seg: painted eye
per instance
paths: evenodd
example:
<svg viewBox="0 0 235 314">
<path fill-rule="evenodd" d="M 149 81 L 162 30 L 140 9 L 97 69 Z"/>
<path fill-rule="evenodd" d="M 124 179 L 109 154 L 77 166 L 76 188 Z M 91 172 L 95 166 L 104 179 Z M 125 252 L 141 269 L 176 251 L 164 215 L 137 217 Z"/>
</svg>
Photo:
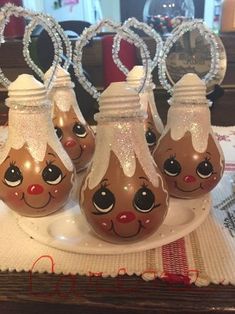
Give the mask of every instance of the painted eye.
<svg viewBox="0 0 235 314">
<path fill-rule="evenodd" d="M 47 183 L 51 185 L 55 185 L 60 183 L 62 180 L 63 179 L 62 172 L 58 166 L 52 164 L 48 164 L 44 169 L 42 173 L 43 180 Z"/>
<path fill-rule="evenodd" d="M 55 127 L 56 134 L 59 139 L 60 140 L 61 140 L 63 136 L 63 132 L 61 128 L 57 127 Z"/>
<path fill-rule="evenodd" d="M 163 166 L 165 174 L 168 174 L 166 175 L 174 177 L 180 174 L 181 170 L 181 166 L 180 163 L 174 158 L 172 157 L 168 159 L 164 162 L 164 166 Z"/>
<path fill-rule="evenodd" d="M 73 131 L 75 135 L 81 138 L 82 138 L 86 137 L 87 133 L 86 128 L 82 125 L 83 124 L 75 123 L 73 127 Z"/>
<path fill-rule="evenodd" d="M 10 166 L 6 171 L 4 175 L 4 180 L 6 184 L 10 187 L 15 187 L 21 184 L 23 180 L 23 177 L 20 170 L 17 166 L 13 165 L 10 165 Z"/>
<path fill-rule="evenodd" d="M 157 140 L 156 141 L 156 136 L 154 132 L 150 129 L 148 129 L 145 134 L 146 140 L 148 144 L 148 146 L 151 146 L 155 145 Z"/>
<path fill-rule="evenodd" d="M 137 210 L 144 213 L 150 212 L 153 208 L 155 204 L 155 197 L 152 191 L 146 187 L 141 187 L 136 193 L 134 197 L 133 204 L 133 205 L 135 208 Z"/>
<path fill-rule="evenodd" d="M 213 171 L 213 167 L 211 163 L 209 162 L 211 161 L 206 160 L 202 162 L 198 165 L 198 166 L 196 170 L 197 173 L 200 178 L 205 179 L 209 178 L 212 175 Z"/>
<path fill-rule="evenodd" d="M 110 190 L 105 187 L 102 187 L 98 190 L 97 190 L 93 196 L 92 201 L 95 207 L 98 211 L 102 213 L 106 213 L 110 212 L 113 208 L 115 204 L 115 198 L 113 194 Z"/>
</svg>

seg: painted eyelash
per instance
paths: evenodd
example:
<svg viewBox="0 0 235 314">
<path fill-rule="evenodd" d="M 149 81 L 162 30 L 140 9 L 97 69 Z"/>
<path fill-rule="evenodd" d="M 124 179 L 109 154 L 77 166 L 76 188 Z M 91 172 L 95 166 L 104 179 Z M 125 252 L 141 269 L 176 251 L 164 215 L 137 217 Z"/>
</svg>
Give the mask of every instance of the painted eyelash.
<svg viewBox="0 0 235 314">
<path fill-rule="evenodd" d="M 48 166 L 52 164 L 54 164 L 55 160 L 49 160 L 47 161 L 46 162 L 47 167 Z"/>
<path fill-rule="evenodd" d="M 204 160 L 206 161 L 210 161 L 211 159 L 211 158 L 206 156 Z"/>
<path fill-rule="evenodd" d="M 176 154 L 172 155 L 170 155 L 170 159 L 175 159 L 176 158 Z"/>
<path fill-rule="evenodd" d="M 15 166 L 16 165 L 16 161 L 11 161 L 10 164 L 10 166 Z"/>
<path fill-rule="evenodd" d="M 106 183 L 108 182 L 106 181 L 102 182 L 101 182 L 100 186 L 101 184 L 101 188 L 105 188 L 111 184 Z"/>
<path fill-rule="evenodd" d="M 147 188 L 148 186 L 144 181 L 141 186 L 143 188 Z"/>
</svg>

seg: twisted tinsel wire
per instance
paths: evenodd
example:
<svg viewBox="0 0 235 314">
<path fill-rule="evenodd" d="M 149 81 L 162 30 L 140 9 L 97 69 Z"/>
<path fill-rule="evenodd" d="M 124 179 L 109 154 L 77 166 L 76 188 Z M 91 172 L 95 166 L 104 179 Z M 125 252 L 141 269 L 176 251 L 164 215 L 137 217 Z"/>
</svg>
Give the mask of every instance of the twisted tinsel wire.
<svg viewBox="0 0 235 314">
<path fill-rule="evenodd" d="M 159 55 L 163 47 L 163 42 L 160 35 L 150 26 L 143 22 L 138 21 L 136 18 L 128 18 L 123 24 L 121 28 L 125 30 L 128 29 L 132 30 L 132 28 L 138 29 L 143 31 L 146 34 L 153 39 L 154 39 L 156 45 L 155 54 L 152 60 L 151 61 L 151 72 L 155 68 L 158 63 Z M 120 46 L 121 38 L 118 34 L 114 37 L 113 52 L 113 59 L 115 63 L 122 72 L 127 76 L 129 72 L 129 71 L 123 64 L 119 58 L 118 54 L 120 50 Z"/>
<path fill-rule="evenodd" d="M 151 67 L 150 63 L 151 61 L 150 57 L 149 52 L 146 45 L 142 39 L 136 34 L 128 28 L 123 29 L 119 23 L 116 23 L 106 19 L 99 22 L 85 29 L 80 37 L 80 39 L 76 42 L 73 59 L 74 70 L 79 82 L 83 86 L 85 90 L 89 93 L 96 99 L 100 98 L 100 94 L 97 90 L 86 78 L 83 72 L 82 63 L 82 59 L 83 49 L 96 34 L 104 27 L 109 27 L 113 31 L 117 33 L 122 38 L 138 47 L 140 50 L 142 60 L 145 72 L 145 75 L 141 81 L 138 90 L 138 92 L 142 91 L 148 84 L 150 80 L 151 76 Z M 118 45 L 116 48 L 119 49 Z"/>
<path fill-rule="evenodd" d="M 53 45 L 55 53 L 54 58 L 52 65 L 52 74 L 50 78 L 45 83 L 46 89 L 47 87 L 48 93 L 52 85 L 52 83 L 55 76 L 55 72 L 57 67 L 61 60 L 61 55 L 62 45 L 59 34 L 56 33 L 50 24 L 49 26 L 45 21 L 44 17 L 42 18 L 40 14 L 34 12 L 26 9 L 22 7 L 9 3 L 8 3 L 1 7 L 0 14 L 0 46 L 4 41 L 4 32 L 6 24 L 9 22 L 11 16 L 19 17 L 23 17 L 32 20 L 36 23 L 42 25 L 47 30 L 49 35 L 52 40 Z M 11 82 L 4 74 L 0 67 L 0 80 L 7 89 Z"/>
<path fill-rule="evenodd" d="M 63 68 L 67 70 L 72 60 L 72 46 L 68 37 L 58 22 L 54 21 L 56 20 L 50 16 L 46 14 L 41 14 L 40 12 L 40 19 L 45 21 L 43 22 L 46 22 L 42 25 L 47 32 L 54 31 L 52 32 L 58 33 L 60 37 L 65 45 L 65 51 L 66 59 L 64 63 Z M 32 21 L 26 26 L 23 39 L 23 54 L 25 59 L 27 63 L 38 76 L 43 80 L 44 80 L 44 74 L 39 67 L 35 64 L 30 55 L 29 48 L 29 46 L 31 42 L 31 35 L 36 26 L 40 23 L 38 19 L 32 19 Z"/>
<path fill-rule="evenodd" d="M 171 85 L 167 76 L 167 71 L 166 60 L 171 49 L 176 42 L 186 33 L 194 30 L 198 30 L 201 35 L 208 43 L 210 47 L 211 63 L 209 72 L 202 78 L 206 85 L 211 81 L 212 81 L 217 74 L 219 70 L 219 58 L 220 58 L 216 36 L 204 23 L 202 20 L 197 19 L 193 20 L 185 21 L 173 30 L 171 36 L 168 37 L 159 56 L 158 68 L 159 78 L 160 82 L 164 89 L 166 89 L 171 95 L 173 92 L 173 86 Z"/>
</svg>

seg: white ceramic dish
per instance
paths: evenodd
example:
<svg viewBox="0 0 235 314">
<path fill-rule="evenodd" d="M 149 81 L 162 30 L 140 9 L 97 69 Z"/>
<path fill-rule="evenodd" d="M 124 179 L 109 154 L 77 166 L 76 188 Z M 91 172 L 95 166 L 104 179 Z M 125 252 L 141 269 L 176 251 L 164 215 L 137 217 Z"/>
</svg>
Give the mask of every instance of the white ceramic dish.
<svg viewBox="0 0 235 314">
<path fill-rule="evenodd" d="M 211 207 L 211 199 L 209 194 L 200 198 L 192 200 L 186 200 L 171 198 L 170 203 L 169 211 L 162 226 L 151 236 L 145 240 L 136 243 L 118 244 L 114 244 L 101 240 L 91 231 L 82 214 L 78 205 L 72 201 L 61 211 L 46 217 L 38 218 L 30 218 L 17 216 L 18 226 L 37 241 L 49 246 L 66 251 L 77 253 L 90 254 L 119 254 L 143 251 L 164 245 L 174 241 L 186 235 L 198 227 L 206 219 Z"/>
</svg>

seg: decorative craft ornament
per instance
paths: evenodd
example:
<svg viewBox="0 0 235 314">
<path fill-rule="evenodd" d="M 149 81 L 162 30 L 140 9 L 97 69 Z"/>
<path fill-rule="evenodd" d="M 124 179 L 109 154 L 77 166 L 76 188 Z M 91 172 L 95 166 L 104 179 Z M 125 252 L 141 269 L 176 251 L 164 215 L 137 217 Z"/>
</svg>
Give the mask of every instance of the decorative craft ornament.
<svg viewBox="0 0 235 314">
<path fill-rule="evenodd" d="M 149 53 L 145 44 L 139 37 L 128 29 L 124 30 L 119 25 L 109 21 L 102 22 L 84 31 L 81 37 L 81 41 L 77 44 L 77 51 L 74 64 L 81 63 L 82 49 L 93 36 L 105 25 L 110 27 L 124 38 L 140 47 L 143 61 L 145 74 L 137 89 L 133 89 L 125 82 L 112 83 L 100 96 L 94 87 L 83 79 L 81 81 L 86 89 L 89 85 L 92 94 L 96 97 L 100 97 L 100 111 L 95 117 L 98 123 L 97 128 L 95 153 L 86 175 L 81 186 L 79 198 L 81 208 L 89 224 L 96 234 L 107 241 L 118 243 L 141 240 L 153 233 L 162 224 L 168 209 L 168 193 L 163 179 L 152 159 L 144 136 L 143 121 L 145 114 L 141 109 L 139 99 L 139 92 L 144 90 L 149 81 L 151 73 Z M 77 74 L 81 73 L 83 69 L 76 67 Z"/>
<path fill-rule="evenodd" d="M 33 31 L 38 24 L 43 21 L 42 25 L 47 31 L 50 30 L 49 35 L 51 37 L 51 32 L 60 38 L 65 46 L 65 55 L 66 57 L 64 62 L 63 67 L 66 71 L 68 69 L 71 63 L 72 57 L 72 46 L 69 39 L 60 25 L 54 18 L 46 14 L 40 13 L 35 16 L 40 16 L 40 19 L 34 18 L 29 22 L 25 29 L 23 40 L 23 54 L 26 62 L 39 77 L 43 80 L 45 79 L 43 71 L 36 65 L 30 56 L 29 46 L 31 42 L 31 36 Z M 54 46 L 54 53 L 58 53 L 60 52 L 62 57 L 63 50 L 62 48 L 62 44 L 60 41 L 60 51 L 56 51 Z"/>
<path fill-rule="evenodd" d="M 71 160 L 64 150 L 55 133 L 51 118 L 51 107 L 46 95 L 46 90 L 43 84 L 37 81 L 32 75 L 22 74 L 8 87 L 9 97 L 6 102 L 9 107 L 9 128 L 7 141 L 0 153 L 0 197 L 11 209 L 24 216 L 36 217 L 45 216 L 56 211 L 64 206 L 68 199 L 72 190 L 74 177 L 74 169 Z"/>
<path fill-rule="evenodd" d="M 210 55 L 211 59 L 209 71 L 206 71 L 206 74 L 201 78 L 205 83 L 207 87 L 210 84 L 218 74 L 220 70 L 225 74 L 226 67 L 223 61 L 221 64 L 220 59 L 219 47 L 221 44 L 218 40 L 216 35 L 204 24 L 203 20 L 194 19 L 192 20 L 186 20 L 184 21 L 172 31 L 171 35 L 167 38 L 162 50 L 160 53 L 159 58 L 158 70 L 160 82 L 164 89 L 166 89 L 171 95 L 173 92 L 173 87 L 175 82 L 172 81 L 166 61 L 171 50 L 174 45 L 184 34 L 192 32 L 196 30 L 200 33 L 201 37 L 208 43 L 210 51 Z M 218 79 L 220 83 L 221 74 L 220 74 Z M 188 44 L 190 47 L 190 42 Z M 202 55 L 202 60 L 204 57 Z M 188 64 L 187 68 L 190 66 Z"/>
<path fill-rule="evenodd" d="M 170 108 L 168 112 L 167 123 L 153 155 L 157 164 L 164 175 L 168 185 L 169 194 L 176 197 L 183 198 L 195 198 L 207 193 L 213 189 L 218 183 L 223 175 L 224 167 L 224 157 L 221 149 L 212 131 L 210 119 L 210 112 L 206 95 L 206 87 L 204 82 L 195 74 L 190 73 L 185 75 L 175 84 L 172 98 L 170 100 Z"/>
<path fill-rule="evenodd" d="M 92 158 L 95 147 L 95 136 L 93 131 L 89 125 L 86 122 L 79 108 L 74 90 L 73 91 L 74 85 L 71 80 L 70 75 L 66 70 L 59 66 L 58 66 L 55 74 L 56 76 L 49 97 L 53 106 L 53 122 L 56 133 L 64 148 L 70 157 L 76 169 L 77 173 L 87 167 Z M 49 70 L 45 75 L 45 79 L 51 76 L 51 70 Z"/>
<path fill-rule="evenodd" d="M 163 124 L 159 116 L 155 102 L 153 90 L 155 86 L 152 81 L 152 75 L 149 84 L 146 88 L 144 92 L 139 95 L 142 109 L 146 114 L 146 119 L 144 120 L 144 124 L 145 136 L 150 150 L 152 153 L 155 147 L 156 147 L 157 141 L 161 134 L 163 130 Z M 140 29 L 154 40 L 156 46 L 155 50 L 155 54 L 151 62 L 151 70 L 152 72 L 157 65 L 160 51 L 162 50 L 163 44 L 161 37 L 154 29 L 145 23 L 139 21 L 135 18 L 130 18 L 124 22 L 121 29 L 132 31 L 133 28 Z M 133 87 L 139 86 L 140 82 L 144 75 L 144 71 L 142 66 L 135 66 L 130 72 L 122 63 L 118 56 L 118 53 L 120 49 L 120 45 L 121 37 L 117 34 L 114 39 L 113 52 L 113 57 L 114 61 L 119 68 L 127 77 L 127 82 Z"/>
<path fill-rule="evenodd" d="M 52 65 L 52 74 L 48 81 L 45 84 L 48 91 L 50 90 L 54 76 L 55 70 L 61 59 L 62 51 L 62 46 L 59 34 L 55 30 L 52 23 L 46 22 L 44 16 L 35 12 L 27 10 L 22 7 L 9 3 L 8 3 L 1 7 L 0 14 L 0 46 L 4 41 L 4 30 L 6 25 L 9 21 L 11 16 L 19 17 L 20 16 L 28 19 L 33 20 L 32 25 L 37 24 L 41 25 L 45 28 L 49 35 L 52 40 L 53 45 L 55 53 L 54 54 L 54 59 Z M 0 67 L 0 80 L 5 87 L 9 86 L 11 82 L 8 79 L 4 74 Z M 42 74 L 36 66 L 34 66 L 34 69 L 39 76 L 42 76 Z M 33 66 L 33 63 L 28 60 L 26 55 L 26 59 L 29 65 Z M 26 42 L 23 44 L 27 46 Z M 25 55 L 25 50 L 24 53 Z"/>
<path fill-rule="evenodd" d="M 96 117 L 98 123 L 97 128 L 95 153 L 89 169 L 81 187 L 80 198 L 80 206 L 88 222 L 97 235 L 107 241 L 118 243 L 141 240 L 154 233 L 163 222 L 168 210 L 168 192 L 164 181 L 157 167 L 153 162 L 145 139 L 143 125 L 144 113 L 140 110 L 140 106 L 138 93 L 125 82 L 112 83 L 101 95 L 100 100 L 100 112 Z"/>
</svg>

